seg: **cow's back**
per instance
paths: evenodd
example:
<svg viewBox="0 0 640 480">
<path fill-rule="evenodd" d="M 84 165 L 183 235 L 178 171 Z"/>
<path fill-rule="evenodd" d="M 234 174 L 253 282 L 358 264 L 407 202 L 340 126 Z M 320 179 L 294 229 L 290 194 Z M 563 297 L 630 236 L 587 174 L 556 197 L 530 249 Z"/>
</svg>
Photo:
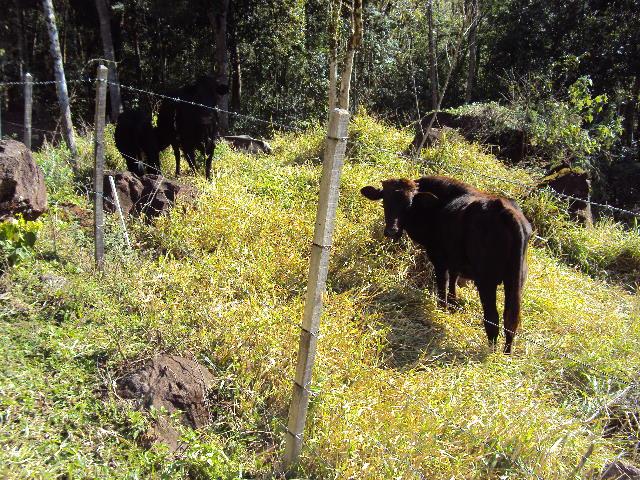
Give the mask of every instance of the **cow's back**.
<svg viewBox="0 0 640 480">
<path fill-rule="evenodd" d="M 530 225 L 518 207 L 513 205 L 510 200 L 477 192 L 457 197 L 444 207 L 440 215 L 441 228 L 441 240 L 446 261 L 452 270 L 477 282 L 502 283 L 510 271 L 516 258 L 520 258 L 520 254 L 524 244 L 528 242 L 531 231 Z"/>
<path fill-rule="evenodd" d="M 418 186 L 418 192 L 428 192 L 434 195 L 444 204 L 464 195 L 475 194 L 483 194 L 480 191 L 462 182 L 452 178 L 443 176 L 425 176 L 415 181 Z"/>
<path fill-rule="evenodd" d="M 432 262 L 446 265 L 449 270 L 478 282 L 501 283 L 509 271 L 516 253 L 529 238 L 531 231 L 529 223 L 513 200 L 487 194 L 467 185 L 445 177 L 424 177 L 418 181 L 420 190 L 434 194 L 439 199 L 435 206 L 422 212 L 415 212 L 413 224 L 406 229 L 413 240 L 425 247 Z"/>
</svg>

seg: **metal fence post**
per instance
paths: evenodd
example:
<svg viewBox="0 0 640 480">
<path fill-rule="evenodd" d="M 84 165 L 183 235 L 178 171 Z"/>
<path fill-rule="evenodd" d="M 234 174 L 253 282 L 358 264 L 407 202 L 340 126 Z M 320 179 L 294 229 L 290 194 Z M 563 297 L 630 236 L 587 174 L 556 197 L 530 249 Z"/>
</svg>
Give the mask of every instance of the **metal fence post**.
<svg viewBox="0 0 640 480">
<path fill-rule="evenodd" d="M 24 78 L 25 82 L 24 87 L 24 136 L 23 140 L 28 149 L 31 149 L 32 142 L 31 141 L 32 119 L 32 100 L 33 82 L 33 78 L 30 73 L 26 73 Z"/>
<path fill-rule="evenodd" d="M 113 176 L 109 175 L 109 180 L 114 201 L 117 210 L 119 215 L 121 225 L 123 232 L 124 238 L 128 248 L 131 249 L 131 245 L 126 226 L 126 224 L 121 207 L 119 200 L 119 196 L 118 194 Z"/>
<path fill-rule="evenodd" d="M 104 267 L 104 212 L 103 208 L 104 172 L 104 130 L 105 124 L 107 76 L 108 70 L 104 65 L 99 65 L 97 71 L 95 110 L 95 116 L 94 123 L 95 127 L 94 138 L 94 189 L 95 193 L 94 204 L 94 227 L 95 259 L 96 265 L 99 271 L 103 271 Z"/>
<path fill-rule="evenodd" d="M 289 411 L 283 467 L 285 471 L 293 470 L 298 462 L 302 447 L 304 430 L 310 395 L 309 387 L 312 377 L 312 370 L 315 357 L 323 297 L 325 292 L 332 237 L 339 194 L 339 186 L 346 147 L 349 114 L 346 110 L 334 109 L 330 115 L 327 138 L 324 153 L 322 174 L 318 207 L 311 256 L 303 322 L 300 337 L 297 365 L 292 398 Z"/>
</svg>

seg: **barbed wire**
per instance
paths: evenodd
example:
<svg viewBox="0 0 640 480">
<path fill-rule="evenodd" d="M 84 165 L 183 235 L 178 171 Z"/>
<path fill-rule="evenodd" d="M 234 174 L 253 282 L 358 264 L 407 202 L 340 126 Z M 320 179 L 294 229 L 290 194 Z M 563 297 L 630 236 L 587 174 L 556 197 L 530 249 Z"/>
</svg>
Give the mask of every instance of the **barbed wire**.
<svg viewBox="0 0 640 480">
<path fill-rule="evenodd" d="M 58 131 L 45 129 L 34 127 L 32 125 L 31 130 L 54 134 L 59 134 L 59 132 Z M 6 120 L 2 119 L 4 120 L 1 120 L 3 124 L 12 125 L 17 127 L 24 128 L 24 124 L 22 124 Z"/>
<path fill-rule="evenodd" d="M 16 86 L 30 84 L 34 86 L 52 85 L 64 82 L 57 80 L 46 80 L 44 81 L 34 81 L 30 82 L 22 81 L 16 81 L 0 82 L 0 87 L 7 86 Z M 88 78 L 82 79 L 68 79 L 63 83 L 84 83 L 92 81 L 92 79 Z"/>
<path fill-rule="evenodd" d="M 275 125 L 283 129 L 293 131 L 301 131 L 302 129 L 271 120 L 266 120 L 249 115 L 227 110 L 214 106 L 207 105 L 183 99 L 179 97 L 175 97 L 146 90 L 124 84 L 106 81 L 109 85 L 119 85 L 121 88 L 173 101 L 174 102 L 187 104 L 214 111 L 228 114 L 242 118 L 245 118 L 258 123 L 262 123 L 268 125 Z"/>
<path fill-rule="evenodd" d="M 489 174 L 484 173 L 472 168 L 454 165 L 440 161 L 428 160 L 418 156 L 412 156 L 405 153 L 392 150 L 377 146 L 371 146 L 367 147 L 381 152 L 397 156 L 416 163 L 431 164 L 461 172 L 462 173 L 468 173 L 483 178 L 501 181 L 501 182 L 525 188 L 529 191 L 542 190 L 546 190 L 556 196 L 569 200 L 582 202 L 591 205 L 635 217 L 640 218 L 640 213 L 603 203 L 595 202 L 594 201 L 573 196 L 557 191 L 549 186 L 541 187 L 536 183 L 529 184 L 497 175 Z"/>
</svg>

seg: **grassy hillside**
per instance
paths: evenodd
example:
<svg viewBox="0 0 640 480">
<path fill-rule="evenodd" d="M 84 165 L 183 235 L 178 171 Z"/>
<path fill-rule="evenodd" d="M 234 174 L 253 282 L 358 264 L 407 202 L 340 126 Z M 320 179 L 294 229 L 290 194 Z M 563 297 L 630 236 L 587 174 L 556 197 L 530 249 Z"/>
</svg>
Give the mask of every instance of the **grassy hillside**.
<svg viewBox="0 0 640 480">
<path fill-rule="evenodd" d="M 633 462 L 629 441 L 638 431 L 622 430 L 608 439 L 601 435 L 613 412 L 603 407 L 640 371 L 640 307 L 636 291 L 619 285 L 618 269 L 637 278 L 640 238 L 607 221 L 590 229 L 574 226 L 563 215 L 564 206 L 547 197 L 490 177 L 502 177 L 533 184 L 527 171 L 508 169 L 478 148 L 453 139 L 426 153 L 427 163 L 415 163 L 394 155 L 408 144 L 411 137 L 363 115 L 355 119 L 341 187 L 341 197 L 301 470 L 303 478 L 466 478 L 592 478 L 604 464 L 620 455 Z M 93 272 L 91 233 L 79 209 L 88 205 L 62 163 L 63 151 L 50 148 L 39 154 L 56 207 L 44 218 L 35 256 L 2 276 L 0 396 L 0 476 L 11 478 L 271 478 L 281 457 L 295 361 L 317 197 L 323 129 L 319 128 L 274 138 L 275 155 L 251 157 L 218 147 L 213 181 L 189 178 L 199 195 L 153 223 L 129 221 L 135 248 L 126 250 L 116 218 L 108 219 L 106 274 Z M 520 198 L 544 241 L 538 239 L 529 254 L 529 278 L 525 289 L 522 331 L 513 357 L 490 353 L 482 326 L 480 302 L 473 286 L 461 288 L 462 310 L 451 314 L 436 307 L 429 267 L 423 256 L 409 241 L 389 242 L 382 238 L 382 208 L 358 194 L 361 187 L 395 175 L 412 177 L 433 172 L 449 172 L 480 187 Z M 217 380 L 211 400 L 212 425 L 195 433 L 184 429 L 184 447 L 174 456 L 161 446 L 145 451 L 137 441 L 150 420 L 116 397 L 112 384 L 122 371 L 159 351 L 193 356 L 211 369 Z M 110 145 L 110 162 L 117 167 L 117 155 Z M 87 166 L 90 141 L 84 140 Z M 164 170 L 172 169 L 167 155 Z"/>
</svg>

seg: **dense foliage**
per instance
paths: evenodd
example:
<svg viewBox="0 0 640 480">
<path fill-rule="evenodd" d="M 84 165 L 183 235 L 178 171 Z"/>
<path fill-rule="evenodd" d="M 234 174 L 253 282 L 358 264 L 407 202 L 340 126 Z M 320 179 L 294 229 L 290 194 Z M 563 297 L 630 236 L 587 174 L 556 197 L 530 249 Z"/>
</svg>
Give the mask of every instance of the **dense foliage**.
<svg viewBox="0 0 640 480">
<path fill-rule="evenodd" d="M 594 95 L 606 94 L 618 107 L 637 98 L 633 89 L 639 73 L 639 16 L 634 0 L 547 2 L 543 0 L 482 1 L 478 22 L 477 76 L 471 97 L 473 101 L 499 99 L 508 92 L 510 80 L 554 70 L 554 88 L 566 87 L 584 75 L 592 78 Z M 304 119 L 321 114 L 326 102 L 328 0 L 245 1 L 230 1 L 228 36 L 231 50 L 237 44 L 242 80 L 242 110 L 276 115 L 286 113 Z M 214 37 L 209 16 L 219 8 L 215 0 L 111 0 L 111 26 L 121 82 L 156 89 L 181 83 L 214 69 Z M 398 2 L 371 1 L 366 4 L 365 42 L 357 56 L 354 89 L 357 103 L 402 120 L 416 118 L 416 105 L 422 113 L 429 109 L 428 30 L 425 2 L 405 0 Z M 4 0 L 5 21 L 0 36 L 0 70 L 5 79 L 15 79 L 28 70 L 39 79 L 52 78 L 48 42 L 38 0 Z M 94 1 L 56 0 L 56 6 L 65 68 L 69 79 L 93 73 L 95 64 L 90 62 L 103 56 Z M 458 106 L 464 99 L 467 55 L 459 55 L 457 65 L 449 65 L 466 0 L 443 0 L 434 2 L 434 25 L 440 84 L 450 66 L 455 69 L 444 106 Z"/>
<path fill-rule="evenodd" d="M 600 199 L 634 205 L 638 200 L 632 195 L 610 193 L 614 176 L 637 179 L 640 78 L 640 14 L 634 0 L 549 2 L 544 0 L 443 0 L 425 3 L 412 0 L 393 2 L 375 0 L 365 4 L 364 44 L 356 55 L 352 89 L 353 110 L 362 106 L 403 126 L 434 108 L 433 92 L 444 93 L 442 108 L 457 107 L 467 102 L 516 103 L 547 164 L 569 159 L 592 170 Z M 109 0 L 110 27 L 121 84 L 162 92 L 220 68 L 234 86 L 230 109 L 287 124 L 305 125 L 326 117 L 329 46 L 329 5 L 336 0 L 229 1 L 226 13 L 227 62 L 223 68 L 216 63 L 215 15 L 227 5 L 227 0 Z M 47 34 L 39 0 L 2 0 L 5 21 L 0 30 L 0 75 L 3 80 L 15 80 L 28 70 L 40 81 L 53 78 Z M 98 59 L 105 57 L 99 26 L 100 20 L 94 1 L 55 0 L 61 45 L 68 80 L 93 76 Z M 56 124 L 55 90 L 51 87 L 36 88 L 34 126 L 51 130 Z M 71 82 L 69 87 L 76 124 L 91 120 L 93 99 L 92 84 Z M 23 98 L 18 87 L 10 87 L 0 103 L 7 120 L 20 123 Z M 239 133 L 268 133 L 265 124 L 233 116 L 230 128 Z M 124 89 L 123 98 L 125 108 L 141 104 L 157 107 L 158 98 Z M 344 9 L 342 30 L 348 29 L 348 9 Z M 626 184 L 618 190 L 626 192 L 635 187 Z M 344 49 L 344 31 L 339 40 Z M 433 38 L 433 53 L 428 39 Z"/>
</svg>

